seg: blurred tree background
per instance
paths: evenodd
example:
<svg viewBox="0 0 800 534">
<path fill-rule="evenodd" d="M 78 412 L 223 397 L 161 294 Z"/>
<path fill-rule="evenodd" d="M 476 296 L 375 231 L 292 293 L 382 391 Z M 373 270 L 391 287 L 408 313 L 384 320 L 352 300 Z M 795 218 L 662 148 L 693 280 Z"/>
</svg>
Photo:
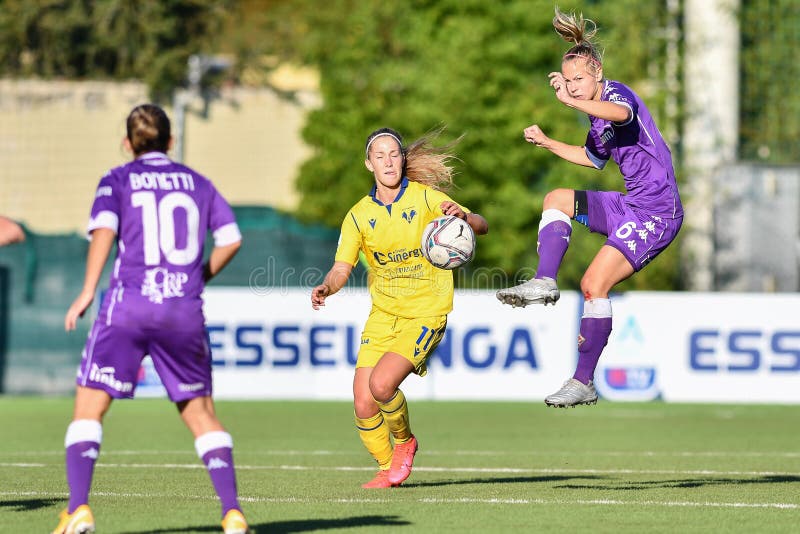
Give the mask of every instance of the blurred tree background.
<svg viewBox="0 0 800 534">
<path fill-rule="evenodd" d="M 800 159 L 800 94 L 795 87 L 800 75 L 800 64 L 795 55 L 800 48 L 800 2 L 795 0 L 743 1 L 741 16 L 741 99 L 740 159 L 780 164 L 797 163 Z"/>
<path fill-rule="evenodd" d="M 612 162 L 604 172 L 574 166 L 523 141 L 522 129 L 536 122 L 552 137 L 581 146 L 589 125 L 587 115 L 570 110 L 554 99 L 546 74 L 560 68 L 561 55 L 569 46 L 552 29 L 553 3 L 549 1 L 418 0 L 396 3 L 332 0 L 321 11 L 316 1 L 266 2 L 245 2 L 251 12 L 257 5 L 272 6 L 272 16 L 262 21 L 273 38 L 263 44 L 264 54 L 314 65 L 320 70 L 323 106 L 310 115 L 303 135 L 316 152 L 302 167 L 297 186 L 304 197 L 298 217 L 338 226 L 346 209 L 371 188 L 371 177 L 363 165 L 363 143 L 368 132 L 385 125 L 400 130 L 408 142 L 439 126 L 447 127 L 440 139 L 443 144 L 465 134 L 456 151 L 461 160 L 453 198 L 489 219 L 490 235 L 479 240 L 477 257 L 468 269 L 484 272 L 485 277 L 459 276 L 462 284 L 497 287 L 531 275 L 537 261 L 535 247 L 543 195 L 555 187 L 620 190 L 623 181 Z M 658 120 L 663 85 L 652 68 L 664 54 L 665 11 L 658 2 L 596 1 L 583 8 L 585 15 L 598 21 L 601 46 L 608 49 L 605 64 L 606 77 L 623 80 L 643 95 Z M 576 228 L 560 277 L 562 286 L 577 289 L 581 275 L 605 239 Z M 678 286 L 678 250 L 675 246 L 622 288 L 672 289 Z"/>
<path fill-rule="evenodd" d="M 372 179 L 362 163 L 365 135 L 382 125 L 397 128 L 410 141 L 440 126 L 446 127 L 439 140 L 443 144 L 465 134 L 457 148 L 459 176 L 452 197 L 490 220 L 491 234 L 479 240 L 478 255 L 465 273 L 486 272 L 488 277 L 459 276 L 460 284 L 497 287 L 531 275 L 536 264 L 535 244 L 543 194 L 556 187 L 621 190 L 623 180 L 611 162 L 603 172 L 571 165 L 522 141 L 522 129 L 536 122 L 551 137 L 580 146 L 586 137 L 588 118 L 557 103 L 548 84 L 547 74 L 560 68 L 560 58 L 569 45 L 556 35 L 551 25 L 553 0 L 410 0 L 394 3 L 371 0 L 173 0 L 150 2 L 125 0 L 0 0 L 0 76 L 86 79 L 145 80 L 155 100 L 167 103 L 174 88 L 186 85 L 186 62 L 191 54 L 229 54 L 237 58 L 232 81 L 268 84 L 268 72 L 284 63 L 311 66 L 319 71 L 323 105 L 310 113 L 303 134 L 314 155 L 300 169 L 297 186 L 303 198 L 295 215 L 302 220 L 338 227 L 347 208 L 370 190 Z M 799 43 L 798 2 L 791 0 L 742 2 L 742 156 L 773 162 L 798 161 L 800 93 L 793 90 L 795 76 L 774 77 L 776 70 L 797 73 L 798 65 L 790 55 Z M 666 117 L 666 100 L 677 98 L 677 75 L 667 74 L 665 64 L 670 26 L 680 28 L 680 14 L 666 9 L 663 1 L 590 0 L 559 3 L 560 9 L 581 11 L 598 24 L 606 77 L 627 83 L 642 96 L 663 131 L 681 115 Z M 679 262 L 679 242 L 619 289 L 681 289 Z M 582 273 L 604 239 L 576 226 L 559 281 L 564 288 L 577 288 Z M 680 177 L 680 138 L 671 131 L 672 153 Z"/>
<path fill-rule="evenodd" d="M 233 15 L 234 2 L 223 0 L 171 0 L 163 2 L 127 0 L 0 0 L 0 76 L 82 79 L 111 79 L 115 80 L 138 79 L 147 84 L 154 99 L 168 101 L 175 87 L 185 84 L 187 59 L 193 54 L 215 52 L 215 43 L 225 23 Z"/>
</svg>

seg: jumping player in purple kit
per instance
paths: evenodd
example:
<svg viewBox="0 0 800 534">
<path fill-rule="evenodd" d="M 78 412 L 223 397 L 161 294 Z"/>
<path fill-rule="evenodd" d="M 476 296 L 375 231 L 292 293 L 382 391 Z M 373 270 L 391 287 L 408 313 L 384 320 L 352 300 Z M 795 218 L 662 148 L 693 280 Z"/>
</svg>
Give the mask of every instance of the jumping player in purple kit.
<svg viewBox="0 0 800 534">
<path fill-rule="evenodd" d="M 591 230 L 609 237 L 582 276 L 580 286 L 585 299 L 578 341 L 579 357 L 575 374 L 557 392 L 544 399 L 548 406 L 564 407 L 597 403 L 597 395 L 593 382 L 594 371 L 612 330 L 612 310 L 608 294 L 614 286 L 643 268 L 674 240 L 683 222 L 683 212 L 669 149 L 642 100 L 628 87 L 620 82 L 604 79 L 601 56 L 592 40 L 597 27 L 581 15 L 565 14 L 556 8 L 553 24 L 560 37 L 575 44 L 563 55 L 561 72 L 551 72 L 549 78 L 557 99 L 565 105 L 588 114 L 591 125 L 584 147 L 574 146 L 549 138 L 535 123 L 524 130 L 525 140 L 575 164 L 602 169 L 609 159 L 614 159 L 623 175 L 626 193 L 561 189 L 550 191 L 544 198 L 542 218 L 539 227 L 537 249 L 540 259 L 534 279 L 497 292 L 498 300 L 513 306 L 555 303 L 560 295 L 556 282 L 558 270 L 569 244 L 572 218 Z"/>
<path fill-rule="evenodd" d="M 65 439 L 67 480 L 70 491 L 69 504 L 52 534 L 94 533 L 94 519 L 87 500 L 102 438 L 102 421 L 114 398 L 133 398 L 141 359 L 148 353 L 170 397 L 194 437 L 197 454 L 205 464 L 222 506 L 223 529 L 226 534 L 245 534 L 249 529 L 239 506 L 232 453 L 233 441 L 216 417 L 212 395 L 211 355 L 207 341 L 201 296 L 205 284 L 233 258 L 241 245 L 241 235 L 230 207 L 209 180 L 189 167 L 171 161 L 166 154 L 171 143 L 170 122 L 163 109 L 147 103 L 134 108 L 128 116 L 125 144 L 136 159 L 108 172 L 99 182 L 92 208 L 88 231 L 91 241 L 88 252 L 84 287 L 65 315 L 65 330 L 74 330 L 77 321 L 91 305 L 104 265 L 116 240 L 117 252 L 110 283 L 86 343 L 78 373 L 73 419 L 67 429 Z M 203 264 L 205 236 L 211 230 L 215 243 L 207 262 Z"/>
</svg>

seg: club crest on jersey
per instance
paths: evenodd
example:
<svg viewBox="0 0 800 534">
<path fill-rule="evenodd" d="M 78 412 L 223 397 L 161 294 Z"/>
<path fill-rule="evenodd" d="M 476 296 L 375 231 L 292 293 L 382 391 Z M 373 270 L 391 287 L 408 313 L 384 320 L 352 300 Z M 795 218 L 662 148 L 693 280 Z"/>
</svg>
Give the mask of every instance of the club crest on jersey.
<svg viewBox="0 0 800 534">
<path fill-rule="evenodd" d="M 183 286 L 188 280 L 188 275 L 183 272 L 170 272 L 161 266 L 144 271 L 144 280 L 141 287 L 141 295 L 149 297 L 150 302 L 161 304 L 165 299 L 184 296 Z"/>
<path fill-rule="evenodd" d="M 373 227 L 373 230 L 376 224 L 376 219 L 374 218 L 370 219 L 369 218 L 369 223 L 372 229 Z"/>
<path fill-rule="evenodd" d="M 412 208 L 410 208 L 403 211 L 401 217 L 409 223 L 411 223 L 413 219 L 416 215 L 416 211 Z"/>
</svg>

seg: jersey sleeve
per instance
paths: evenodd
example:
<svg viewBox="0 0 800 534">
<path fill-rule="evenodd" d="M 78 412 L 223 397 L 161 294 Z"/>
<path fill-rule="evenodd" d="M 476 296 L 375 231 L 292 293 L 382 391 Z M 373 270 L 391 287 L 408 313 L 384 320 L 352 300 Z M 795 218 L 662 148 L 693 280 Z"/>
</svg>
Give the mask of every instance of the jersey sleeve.
<svg viewBox="0 0 800 534">
<path fill-rule="evenodd" d="M 87 228 L 87 238 L 91 240 L 91 235 L 93 231 L 99 228 L 108 228 L 117 233 L 119 232 L 119 220 L 121 209 L 121 198 L 122 194 L 121 187 L 113 172 L 109 172 L 101 178 L 95 193 L 95 198 L 91 208 L 90 219 Z"/>
<path fill-rule="evenodd" d="M 584 147 L 585 153 L 594 166 L 598 169 L 603 169 L 610 158 L 610 155 L 603 145 L 596 130 L 593 127 L 588 133 Z"/>
<path fill-rule="evenodd" d="M 215 246 L 226 246 L 241 241 L 242 237 L 232 209 L 222 195 L 218 192 L 214 186 L 210 184 L 211 190 L 211 199 L 209 223 L 209 229 L 212 233 Z"/>
<path fill-rule="evenodd" d="M 433 213 L 434 217 L 440 217 L 444 215 L 441 208 L 441 204 L 446 201 L 455 202 L 454 200 L 445 193 L 431 188 L 426 188 L 424 194 L 425 202 L 429 210 Z M 469 209 L 456 202 L 461 208 L 466 213 L 472 213 Z"/>
<path fill-rule="evenodd" d="M 638 106 L 635 98 L 632 92 L 626 87 L 622 85 L 614 83 L 610 83 L 604 94 L 604 98 L 608 101 L 629 108 L 630 116 L 626 121 L 618 123 L 612 123 L 616 126 L 626 126 L 635 120 L 638 112 Z"/>
<path fill-rule="evenodd" d="M 335 261 L 342 261 L 354 266 L 359 262 L 359 250 L 361 249 L 362 239 L 361 232 L 356 218 L 351 210 L 347 214 L 342 223 L 339 240 L 335 257 Z"/>
</svg>

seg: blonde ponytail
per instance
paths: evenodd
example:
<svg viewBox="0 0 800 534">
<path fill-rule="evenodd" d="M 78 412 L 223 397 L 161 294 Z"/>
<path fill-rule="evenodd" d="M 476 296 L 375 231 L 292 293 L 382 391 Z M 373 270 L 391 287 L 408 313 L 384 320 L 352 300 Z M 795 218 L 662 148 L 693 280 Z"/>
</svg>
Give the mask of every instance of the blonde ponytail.
<svg viewBox="0 0 800 534">
<path fill-rule="evenodd" d="M 576 58 L 585 58 L 589 67 L 595 70 L 602 66 L 602 57 L 593 40 L 597 32 L 597 24 L 590 19 L 584 19 L 582 13 L 577 15 L 573 12 L 569 14 L 562 13 L 556 5 L 553 23 L 556 32 L 566 41 L 575 44 L 564 55 L 563 59 Z"/>
<path fill-rule="evenodd" d="M 418 182 L 438 190 L 446 191 L 454 185 L 455 170 L 451 164 L 454 160 L 459 159 L 450 151 L 463 137 L 463 135 L 452 142 L 442 146 L 433 146 L 431 142 L 443 131 L 445 127 L 441 127 L 426 134 L 409 145 L 405 152 L 406 156 L 405 169 L 406 175 L 410 180 Z"/>
</svg>

